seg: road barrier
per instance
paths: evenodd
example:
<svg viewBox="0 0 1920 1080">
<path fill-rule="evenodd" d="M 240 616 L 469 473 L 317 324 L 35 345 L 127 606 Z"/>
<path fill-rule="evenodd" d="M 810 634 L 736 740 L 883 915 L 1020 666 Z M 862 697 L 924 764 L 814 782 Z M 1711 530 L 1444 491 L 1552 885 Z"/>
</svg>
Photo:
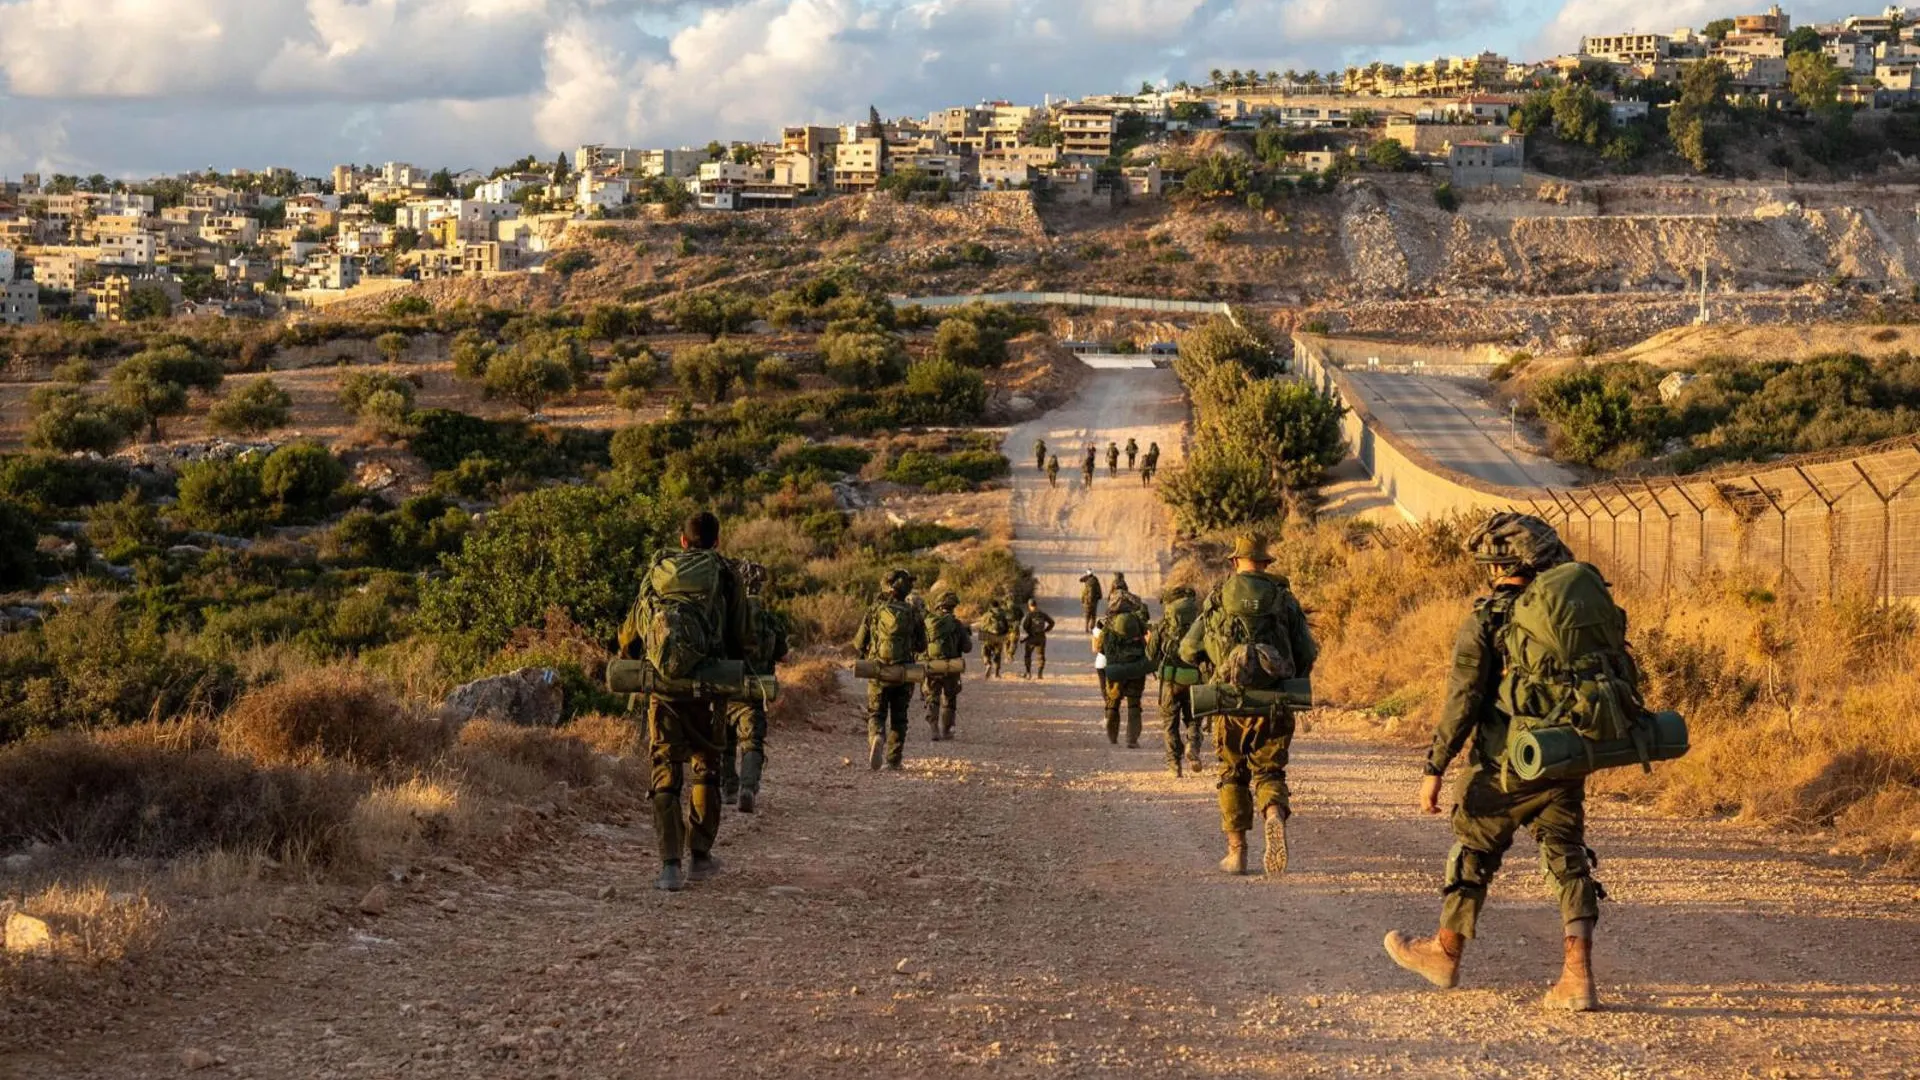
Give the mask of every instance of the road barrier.
<svg viewBox="0 0 1920 1080">
<path fill-rule="evenodd" d="M 1859 450 L 1794 458 L 1760 467 L 1722 470 L 1682 477 L 1621 479 L 1581 488 L 1511 488 L 1488 484 L 1447 467 L 1394 435 L 1374 417 L 1317 338 L 1298 334 L 1293 338 L 1297 376 L 1350 407 L 1343 426 L 1354 455 L 1410 520 L 1479 515 L 1496 508 L 1535 513 L 1555 525 L 1579 557 L 1600 566 L 1613 579 L 1664 591 L 1717 572 L 1742 569 L 1764 573 L 1785 592 L 1820 597 L 1863 593 L 1884 600 L 1920 596 L 1920 437 L 1904 437 Z"/>
<path fill-rule="evenodd" d="M 1049 305 L 1205 314 L 1228 314 L 1229 305 L 1221 302 L 1174 300 L 1060 292 L 1003 292 L 931 297 L 890 297 L 896 307 L 915 306 L 933 308 L 963 306 L 971 303 Z"/>
</svg>

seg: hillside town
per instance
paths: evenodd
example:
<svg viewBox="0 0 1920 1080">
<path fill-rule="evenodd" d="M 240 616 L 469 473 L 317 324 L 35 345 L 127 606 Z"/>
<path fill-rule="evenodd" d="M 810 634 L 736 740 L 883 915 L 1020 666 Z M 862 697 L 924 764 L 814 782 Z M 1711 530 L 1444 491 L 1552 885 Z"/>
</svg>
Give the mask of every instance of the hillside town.
<svg viewBox="0 0 1920 1080">
<path fill-rule="evenodd" d="M 1785 113 L 1898 111 L 1919 105 L 1920 21 L 1901 8 L 1802 27 L 1778 6 L 1689 28 L 1585 37 L 1576 53 L 1519 63 L 1494 53 L 1328 71 L 1211 71 L 1206 79 L 1027 105 L 995 100 L 887 120 L 877 112 L 845 125 L 795 125 L 772 140 L 673 148 L 578 147 L 547 162 L 531 157 L 487 171 L 341 164 L 325 176 L 301 176 L 289 169 L 209 171 L 139 181 L 32 173 L 0 182 L 0 324 L 23 324 L 51 318 L 116 321 L 167 316 L 265 316 L 403 282 L 542 269 L 552 245 L 572 222 L 659 213 L 787 208 L 850 193 L 950 199 L 971 191 L 1023 189 L 1052 204 L 1099 206 L 1158 199 L 1193 186 L 1194 147 L 1210 132 L 1268 133 L 1256 167 L 1281 180 L 1329 181 L 1362 166 L 1427 173 L 1451 191 L 1520 184 L 1529 168 L 1528 135 L 1546 119 L 1563 138 L 1570 125 L 1610 161 L 1632 162 L 1659 133 L 1705 172 L 1707 150 L 1682 141 L 1683 88 L 1708 83 L 1714 101 Z"/>
</svg>

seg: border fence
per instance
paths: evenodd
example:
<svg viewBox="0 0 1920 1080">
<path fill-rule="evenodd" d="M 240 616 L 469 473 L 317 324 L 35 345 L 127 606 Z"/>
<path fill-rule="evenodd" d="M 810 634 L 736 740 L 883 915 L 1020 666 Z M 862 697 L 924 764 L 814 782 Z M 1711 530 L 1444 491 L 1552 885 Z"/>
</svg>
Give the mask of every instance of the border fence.
<svg viewBox="0 0 1920 1080">
<path fill-rule="evenodd" d="M 1230 306 L 1223 302 L 1175 300 L 1061 292 L 1002 292 L 947 296 L 921 297 L 890 297 L 894 306 L 919 306 L 932 308 L 962 306 L 971 303 L 1053 305 L 1204 314 L 1227 314 Z"/>
<path fill-rule="evenodd" d="M 1581 558 L 1601 566 L 1610 576 L 1664 591 L 1718 571 L 1746 569 L 1768 574 L 1784 592 L 1830 598 L 1843 592 L 1864 593 L 1886 601 L 1920 595 L 1920 437 L 1905 437 L 1862 449 L 1790 459 L 1760 467 L 1723 470 L 1681 477 L 1621 479 L 1581 488 L 1510 488 L 1487 484 L 1450 469 L 1400 439 L 1378 421 L 1314 341 L 1296 335 L 1293 348 L 1300 377 L 1349 406 L 1345 429 L 1353 453 L 1404 515 L 1416 520 L 1508 508 L 1533 512 L 1552 523 Z"/>
</svg>

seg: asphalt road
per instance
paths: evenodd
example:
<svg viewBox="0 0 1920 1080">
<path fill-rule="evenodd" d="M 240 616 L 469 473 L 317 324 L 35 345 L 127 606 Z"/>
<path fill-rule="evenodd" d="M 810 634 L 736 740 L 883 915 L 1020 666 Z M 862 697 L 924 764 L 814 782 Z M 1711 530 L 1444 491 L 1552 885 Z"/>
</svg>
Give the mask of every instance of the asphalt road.
<svg viewBox="0 0 1920 1080">
<path fill-rule="evenodd" d="M 1489 483 L 1515 487 L 1563 487 L 1579 483 L 1570 471 L 1548 458 L 1532 452 L 1508 433 L 1508 420 L 1475 393 L 1476 382 L 1458 377 L 1413 375 L 1349 369 L 1343 373 L 1381 423 L 1395 435 L 1446 466 Z"/>
</svg>

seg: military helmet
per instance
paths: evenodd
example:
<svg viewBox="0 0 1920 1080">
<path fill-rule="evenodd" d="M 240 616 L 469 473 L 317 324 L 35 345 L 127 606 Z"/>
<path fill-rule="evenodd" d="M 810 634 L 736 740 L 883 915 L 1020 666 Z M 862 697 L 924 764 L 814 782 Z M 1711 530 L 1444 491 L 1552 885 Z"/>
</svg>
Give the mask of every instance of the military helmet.
<svg viewBox="0 0 1920 1080">
<path fill-rule="evenodd" d="M 957 594 L 949 588 L 937 594 L 934 600 L 934 608 L 941 610 L 952 610 L 958 607 L 959 601 Z"/>
<path fill-rule="evenodd" d="M 1162 603 L 1167 603 L 1177 600 L 1195 597 L 1197 593 L 1192 586 L 1183 584 L 1169 586 L 1163 589 L 1160 595 Z"/>
<path fill-rule="evenodd" d="M 897 590 L 902 588 L 911 589 L 915 583 L 914 575 L 909 571 L 903 568 L 894 568 L 889 570 L 883 578 L 882 586 L 889 590 Z"/>
<path fill-rule="evenodd" d="M 1572 560 L 1573 556 L 1551 525 L 1532 515 L 1503 511 L 1492 514 L 1467 537 L 1466 550 L 1480 563 L 1539 572 Z"/>
</svg>

